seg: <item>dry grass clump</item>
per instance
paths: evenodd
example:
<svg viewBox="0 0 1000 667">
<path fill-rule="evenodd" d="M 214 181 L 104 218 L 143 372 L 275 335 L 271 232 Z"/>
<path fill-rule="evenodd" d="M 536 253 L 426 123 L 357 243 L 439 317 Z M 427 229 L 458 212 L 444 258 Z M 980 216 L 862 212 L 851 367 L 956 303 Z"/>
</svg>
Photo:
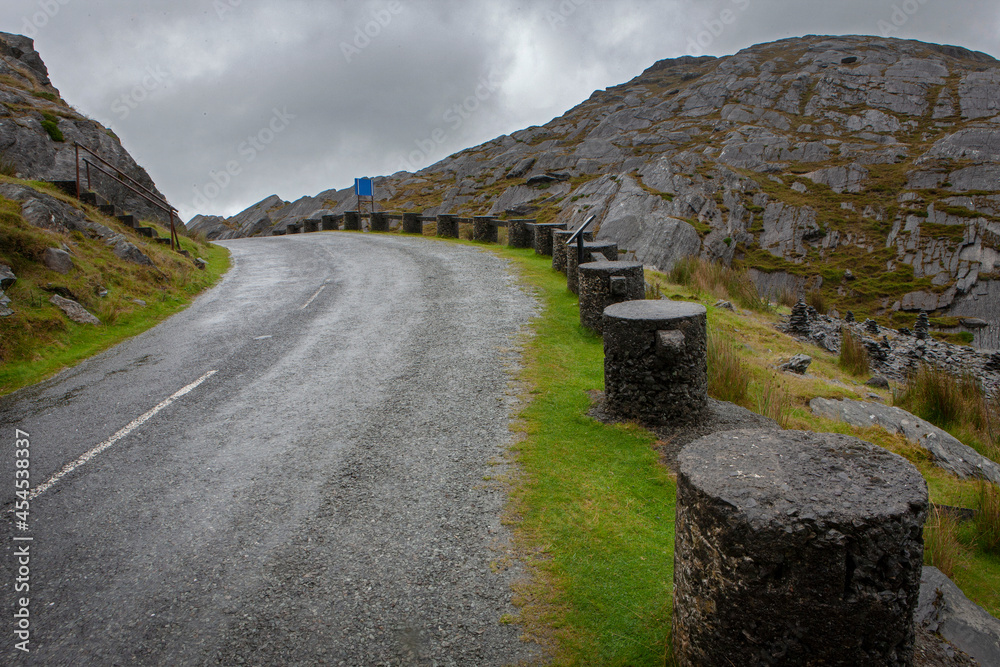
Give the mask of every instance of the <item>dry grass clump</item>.
<svg viewBox="0 0 1000 667">
<path fill-rule="evenodd" d="M 841 348 L 838 362 L 840 367 L 853 375 L 862 376 L 870 373 L 870 367 L 868 353 L 861 339 L 847 328 L 841 328 Z"/>
<path fill-rule="evenodd" d="M 959 523 L 950 513 L 940 511 L 937 507 L 932 505 L 932 509 L 924 526 L 924 563 L 938 568 L 943 573 L 950 578 L 954 576 L 956 569 L 962 560 L 964 548 L 959 539 Z"/>
<path fill-rule="evenodd" d="M 976 531 L 977 540 L 982 550 L 993 554 L 1000 554 L 1000 488 L 993 484 L 985 481 L 980 481 L 977 486 L 977 491 L 975 501 L 975 515 L 973 521 Z"/>
<path fill-rule="evenodd" d="M 707 343 L 708 371 L 708 393 L 716 399 L 739 404 L 744 403 L 747 399 L 751 376 L 750 368 L 743 362 L 733 342 L 720 336 L 713 331 L 709 331 Z"/>
<path fill-rule="evenodd" d="M 697 293 L 707 293 L 719 298 L 733 300 L 742 307 L 759 312 L 769 312 L 771 308 L 767 300 L 760 295 L 756 285 L 745 270 L 738 269 L 719 263 L 705 261 L 697 257 L 691 256 L 682 259 L 675 263 L 669 274 L 669 280 L 673 283 L 689 287 Z"/>
</svg>

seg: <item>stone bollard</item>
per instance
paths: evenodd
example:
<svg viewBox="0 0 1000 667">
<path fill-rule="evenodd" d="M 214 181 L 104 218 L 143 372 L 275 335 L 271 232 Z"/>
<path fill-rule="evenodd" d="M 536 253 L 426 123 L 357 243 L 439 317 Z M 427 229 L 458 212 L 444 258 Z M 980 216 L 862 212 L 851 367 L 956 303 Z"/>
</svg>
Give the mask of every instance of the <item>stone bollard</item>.
<svg viewBox="0 0 1000 667">
<path fill-rule="evenodd" d="M 473 216 L 473 240 L 478 242 L 493 243 L 497 243 L 498 233 L 497 219 L 492 216 Z"/>
<path fill-rule="evenodd" d="M 566 245 L 566 241 L 571 237 L 574 232 L 573 230 L 556 230 L 552 232 L 552 255 L 553 259 L 552 264 L 553 269 L 567 274 L 566 262 L 567 254 L 569 251 Z M 587 231 L 583 233 L 584 242 L 593 241 L 593 232 Z"/>
<path fill-rule="evenodd" d="M 459 238 L 459 224 L 456 219 L 456 215 L 440 214 L 437 217 L 437 236 L 447 238 Z"/>
<path fill-rule="evenodd" d="M 344 230 L 353 231 L 361 231 L 361 216 L 359 211 L 346 211 L 344 214 Z"/>
<path fill-rule="evenodd" d="M 535 223 L 534 228 L 534 246 L 536 255 L 551 256 L 553 253 L 553 232 L 557 230 L 564 230 L 567 226 L 563 223 Z"/>
<path fill-rule="evenodd" d="M 420 213 L 403 213 L 402 228 L 403 233 L 412 234 L 422 234 L 423 230 L 423 225 Z"/>
<path fill-rule="evenodd" d="M 301 225 L 298 223 L 289 223 L 286 227 L 286 234 L 297 234 L 301 232 Z"/>
<path fill-rule="evenodd" d="M 707 359 L 706 308 L 700 304 L 662 300 L 638 300 L 613 304 L 605 309 L 602 325 L 604 337 L 606 409 L 613 415 L 652 424 L 661 424 L 696 421 L 707 405 Z"/>
<path fill-rule="evenodd" d="M 528 221 L 524 219 L 513 219 L 508 221 L 508 246 L 514 248 L 529 248 L 533 247 L 534 239 L 534 231 L 532 227 L 528 226 Z"/>
<path fill-rule="evenodd" d="M 322 230 L 326 231 L 339 229 L 339 225 L 338 220 L 339 216 L 333 215 L 323 215 L 321 219 Z"/>
<path fill-rule="evenodd" d="M 922 529 L 929 503 L 925 481 L 906 459 L 848 435 L 775 430 L 739 430 L 711 434 L 689 444 L 679 455 L 675 534 L 673 637 L 675 655 L 680 666 L 753 665 L 907 666 L 913 663 L 914 638 L 913 615 L 918 598 L 923 557 Z"/>
<path fill-rule="evenodd" d="M 310 218 L 308 219 L 304 219 L 302 223 L 303 225 L 303 231 L 306 233 L 315 232 L 319 231 L 320 221 L 319 219 Z"/>
<path fill-rule="evenodd" d="M 599 333 L 603 332 L 603 312 L 607 306 L 625 301 L 642 300 L 645 295 L 645 286 L 643 266 L 642 262 L 606 261 L 594 261 L 579 266 L 579 304 L 581 325 Z"/>
<path fill-rule="evenodd" d="M 389 232 L 389 220 L 385 212 L 372 212 L 370 220 L 370 232 Z"/>
<path fill-rule="evenodd" d="M 583 244 L 584 263 L 602 260 L 617 262 L 618 250 L 617 243 L 612 241 L 590 241 Z M 578 277 L 579 251 L 575 244 L 566 247 L 566 264 L 567 288 L 575 294 L 579 294 Z"/>
</svg>

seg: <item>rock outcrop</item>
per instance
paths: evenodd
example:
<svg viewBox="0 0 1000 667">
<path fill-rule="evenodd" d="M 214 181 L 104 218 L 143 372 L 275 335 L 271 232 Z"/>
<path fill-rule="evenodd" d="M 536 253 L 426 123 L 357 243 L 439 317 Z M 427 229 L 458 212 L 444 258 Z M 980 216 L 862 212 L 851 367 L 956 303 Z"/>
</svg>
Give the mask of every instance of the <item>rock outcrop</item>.
<svg viewBox="0 0 1000 667">
<path fill-rule="evenodd" d="M 115 167 L 164 199 L 147 173 L 128 153 L 111 130 L 79 113 L 63 100 L 49 78 L 47 70 L 31 39 L 20 35 L 0 33 L 0 108 L 0 167 L 7 173 L 26 179 L 50 181 L 67 181 L 76 179 L 75 142 L 95 152 Z M 103 197 L 141 219 L 168 221 L 165 213 L 127 190 L 95 175 L 95 184 Z"/>
<path fill-rule="evenodd" d="M 1000 140 L 1000 112 L 995 103 L 1000 85 L 1000 63 L 990 56 L 960 48 L 887 38 L 810 36 L 757 45 L 725 58 L 685 57 L 657 62 L 633 80 L 600 92 L 543 126 L 524 129 L 465 150 L 420 171 L 375 179 L 378 199 L 383 208 L 434 213 L 533 215 L 577 226 L 591 214 L 598 217 L 597 240 L 612 240 L 646 265 L 668 270 L 678 258 L 691 255 L 754 267 L 762 287 L 780 283 L 819 293 L 838 310 L 883 320 L 893 311 L 942 311 L 962 307 L 962 316 L 1000 322 L 989 285 L 1000 279 Z M 337 213 L 356 207 L 350 188 L 268 208 L 267 221 L 210 221 L 221 235 L 265 234 L 326 209 Z"/>
</svg>

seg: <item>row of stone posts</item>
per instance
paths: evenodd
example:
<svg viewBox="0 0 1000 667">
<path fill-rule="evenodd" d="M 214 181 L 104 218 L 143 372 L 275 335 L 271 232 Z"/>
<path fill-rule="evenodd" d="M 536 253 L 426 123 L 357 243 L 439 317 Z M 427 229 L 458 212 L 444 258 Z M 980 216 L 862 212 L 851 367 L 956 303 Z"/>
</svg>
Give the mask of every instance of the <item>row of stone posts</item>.
<svg viewBox="0 0 1000 667">
<path fill-rule="evenodd" d="M 683 667 L 737 665 L 913 665 L 914 639 L 913 613 L 918 599 L 923 551 L 922 528 L 928 509 L 927 488 L 919 472 L 903 458 L 850 436 L 774 429 L 722 431 L 696 439 L 678 455 L 672 630 L 675 659 Z M 567 289 L 579 294 L 581 324 L 604 337 L 605 411 L 618 419 L 654 426 L 686 425 L 700 429 L 713 409 L 707 394 L 707 308 L 691 302 L 645 299 L 643 264 L 618 260 L 618 245 L 584 232 L 582 248 L 565 242 L 573 234 L 560 223 L 509 220 L 508 243 L 514 247 L 533 247 L 538 255 L 551 255 L 553 268 L 567 275 Z M 361 229 L 359 212 L 302 222 L 304 231 L 335 228 Z M 497 242 L 497 219 L 479 215 L 472 220 L 474 240 Z M 436 215 L 438 237 L 458 237 L 459 221 L 453 214 Z M 426 218 L 411 212 L 402 215 L 402 232 L 420 234 Z M 372 231 L 388 231 L 388 217 L 376 213 L 371 220 Z"/>
</svg>

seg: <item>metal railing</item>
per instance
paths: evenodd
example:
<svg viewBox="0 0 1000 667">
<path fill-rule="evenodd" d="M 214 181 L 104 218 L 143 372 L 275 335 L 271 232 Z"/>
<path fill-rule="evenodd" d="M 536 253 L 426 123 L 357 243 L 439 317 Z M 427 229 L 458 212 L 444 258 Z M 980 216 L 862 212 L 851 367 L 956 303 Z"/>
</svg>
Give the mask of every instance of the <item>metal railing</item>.
<svg viewBox="0 0 1000 667">
<path fill-rule="evenodd" d="M 592 215 L 585 220 L 585 221 L 567 240 L 564 245 L 569 246 L 575 241 L 577 243 L 578 261 L 578 265 L 584 263 L 584 240 L 583 233 L 586 229 L 595 219 L 597 215 Z"/>
<path fill-rule="evenodd" d="M 90 149 L 75 141 L 76 167 L 76 177 L 77 199 L 81 196 L 80 151 L 82 149 L 99 162 L 92 162 L 86 156 L 82 159 L 86 167 L 87 189 L 92 191 L 90 167 L 105 175 L 154 206 L 167 212 L 170 223 L 170 239 L 171 249 L 174 250 L 180 247 L 179 239 L 174 222 L 174 215 L 178 213 L 169 203 Z"/>
</svg>

